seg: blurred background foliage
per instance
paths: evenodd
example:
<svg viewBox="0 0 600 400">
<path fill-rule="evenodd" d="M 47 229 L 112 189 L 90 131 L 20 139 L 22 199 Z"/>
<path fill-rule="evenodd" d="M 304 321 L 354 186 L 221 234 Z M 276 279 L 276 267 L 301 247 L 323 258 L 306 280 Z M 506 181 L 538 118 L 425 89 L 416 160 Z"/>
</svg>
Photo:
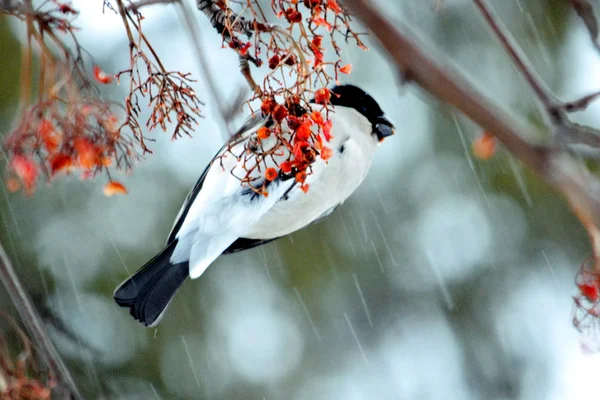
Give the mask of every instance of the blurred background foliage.
<svg viewBox="0 0 600 400">
<path fill-rule="evenodd" d="M 199 280 L 184 284 L 158 329 L 144 329 L 112 302 L 112 289 L 160 249 L 184 196 L 222 143 L 211 100 L 188 39 L 173 8 L 158 6 L 147 9 L 146 31 L 168 68 L 192 72 L 199 80 L 195 88 L 207 104 L 206 115 L 194 137 L 171 142 L 168 135 L 158 135 L 151 154 L 129 176 L 119 175 L 131 194 L 108 199 L 102 195 L 103 178 L 84 182 L 75 176 L 57 178 L 30 197 L 3 191 L 0 197 L 0 237 L 26 286 L 39 303 L 55 341 L 88 398 L 251 399 L 589 399 L 598 393 L 590 374 L 600 367 L 598 356 L 585 354 L 570 320 L 575 272 L 589 252 L 586 234 L 561 198 L 502 151 L 489 161 L 477 161 L 470 153 L 471 142 L 482 130 L 451 109 L 412 87 L 402 87 L 387 57 L 372 43 L 370 53 L 351 48 L 343 50 L 354 71 L 347 80 L 370 91 L 397 125 L 399 133 L 382 145 L 369 176 L 354 196 L 325 221 L 258 249 L 219 258 Z M 414 29 L 443 63 L 453 63 L 483 92 L 541 136 L 545 135 L 541 115 L 531 94 L 469 0 L 378 1 L 389 17 Z M 600 54 L 595 53 L 584 28 L 565 0 L 512 0 L 493 3 L 495 9 L 547 85 L 562 99 L 570 100 L 599 89 Z M 127 65 L 127 45 L 117 17 L 102 13 L 102 2 L 73 1 L 80 10 L 81 42 L 105 71 L 116 73 Z M 9 132 L 18 104 L 21 25 L 4 17 L 0 18 L 0 133 Z M 243 85 L 234 54 L 224 48 L 204 17 L 198 14 L 202 37 L 219 89 L 231 100 Z M 576 120 L 599 127 L 598 105 L 593 105 Z M 105 97 L 120 100 L 126 93 L 118 86 L 105 89 Z M 1 307 L 11 309 L 4 292 L 0 290 Z"/>
</svg>

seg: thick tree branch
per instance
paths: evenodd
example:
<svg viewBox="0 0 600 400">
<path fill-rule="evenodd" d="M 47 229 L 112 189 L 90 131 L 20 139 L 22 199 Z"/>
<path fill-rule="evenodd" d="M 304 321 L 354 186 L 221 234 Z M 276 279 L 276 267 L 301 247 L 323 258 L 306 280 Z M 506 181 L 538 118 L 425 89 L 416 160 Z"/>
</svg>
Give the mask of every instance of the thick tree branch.
<svg viewBox="0 0 600 400">
<path fill-rule="evenodd" d="M 503 111 L 489 99 L 479 92 L 455 69 L 436 60 L 422 43 L 418 42 L 406 27 L 398 28 L 397 24 L 392 25 L 369 0 L 343 0 L 347 4 L 379 41 L 395 62 L 402 76 L 406 81 L 413 82 L 438 99 L 452 105 L 484 129 L 494 134 L 512 154 L 553 187 L 565 196 L 585 226 L 600 226 L 600 183 L 580 165 L 558 149 L 528 142 L 522 138 L 531 136 L 522 134 L 530 130 Z"/>
<path fill-rule="evenodd" d="M 41 360 L 46 366 L 51 377 L 57 381 L 58 385 L 53 391 L 55 398 L 66 399 L 66 398 L 77 399 L 83 399 L 78 390 L 68 370 L 64 364 L 52 342 L 46 333 L 45 327 L 32 302 L 25 290 L 22 286 L 4 249 L 0 243 L 0 280 L 4 285 L 8 293 L 20 316 L 22 321 L 35 345 L 37 352 Z"/>
</svg>

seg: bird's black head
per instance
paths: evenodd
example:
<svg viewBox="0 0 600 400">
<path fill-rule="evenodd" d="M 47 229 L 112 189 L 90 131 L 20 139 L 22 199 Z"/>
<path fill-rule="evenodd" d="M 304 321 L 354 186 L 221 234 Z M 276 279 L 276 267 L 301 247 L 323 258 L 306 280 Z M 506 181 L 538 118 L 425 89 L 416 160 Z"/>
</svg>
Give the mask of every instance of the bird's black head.
<svg viewBox="0 0 600 400">
<path fill-rule="evenodd" d="M 367 93 L 358 87 L 351 85 L 339 85 L 331 88 L 331 103 L 335 106 L 341 106 L 354 109 L 364 116 L 372 124 L 373 130 L 373 134 L 377 136 L 378 140 L 381 141 L 387 137 L 395 134 L 395 126 L 385 117 L 384 113 L 377 102 Z"/>
</svg>

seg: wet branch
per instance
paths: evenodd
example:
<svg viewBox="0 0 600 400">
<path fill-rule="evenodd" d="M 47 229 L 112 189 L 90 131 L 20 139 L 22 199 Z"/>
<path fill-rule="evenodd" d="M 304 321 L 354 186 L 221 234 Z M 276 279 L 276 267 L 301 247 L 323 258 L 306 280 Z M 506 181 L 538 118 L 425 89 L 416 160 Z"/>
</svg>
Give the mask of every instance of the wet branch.
<svg viewBox="0 0 600 400">
<path fill-rule="evenodd" d="M 0 0 L 0 11 L 5 12 L 15 12 L 13 11 L 19 8 L 22 7 L 22 3 L 20 1 L 12 0 Z"/>
<path fill-rule="evenodd" d="M 192 16 L 192 12 L 185 1 L 175 0 L 180 7 L 181 16 L 185 23 L 187 28 L 191 35 L 191 42 L 194 48 L 197 60 L 202 70 L 203 76 L 214 102 L 220 111 L 216 113 L 219 119 L 219 123 L 221 130 L 221 136 L 226 141 L 231 136 L 229 131 L 228 122 L 225 116 L 225 104 L 217 84 L 217 80 L 212 72 L 208 61 L 210 58 L 205 50 L 200 37 L 200 30 Z"/>
<path fill-rule="evenodd" d="M 522 74 L 543 107 L 545 114 L 549 121 L 552 129 L 552 144 L 556 146 L 562 146 L 576 144 L 583 144 L 600 148 L 600 131 L 592 128 L 579 125 L 570 121 L 567 115 L 569 113 L 583 110 L 600 95 L 599 91 L 577 100 L 566 103 L 559 101 L 550 91 L 537 75 L 528 61 L 520 52 L 518 47 L 511 38 L 506 29 L 490 8 L 485 0 L 473 0 L 486 21 L 517 68 Z"/>
<path fill-rule="evenodd" d="M 592 42 L 596 48 L 600 51 L 600 29 L 598 20 L 594 12 L 593 6 L 589 0 L 569 0 L 572 6 L 585 25 L 589 32 Z"/>
<path fill-rule="evenodd" d="M 408 28 L 396 24 L 392 25 L 369 0 L 343 0 L 379 41 L 393 59 L 404 81 L 414 83 L 436 98 L 454 106 L 466 116 L 486 130 L 494 134 L 513 155 L 559 192 L 565 196 L 574 211 L 588 231 L 596 260 L 596 268 L 599 268 L 600 233 L 597 228 L 600 224 L 600 182 L 596 179 L 579 163 L 574 160 L 564 148 L 527 142 L 523 137 L 532 137 L 524 134 L 529 129 L 502 110 L 488 98 L 473 87 L 462 74 L 437 57 L 415 38 Z M 539 95 L 545 107 L 555 106 L 557 102 L 538 81 L 534 74 L 530 72 L 529 76 L 535 78 L 528 82 Z M 565 123 L 560 134 L 567 133 L 576 137 L 583 137 L 595 144 L 597 139 L 592 128 L 573 129 L 571 123 Z M 513 51 L 508 53 L 514 58 L 517 52 L 511 42 L 506 42 Z M 530 71 L 527 65 L 522 61 L 520 69 Z M 479 0 L 473 0 L 477 3 L 484 4 Z"/>
<path fill-rule="evenodd" d="M 163 4 L 170 4 L 175 2 L 177 0 L 139 0 L 137 1 L 133 1 L 126 5 L 126 10 L 131 11 L 137 11 L 139 8 L 150 5 Z"/>
<path fill-rule="evenodd" d="M 255 19 L 249 20 L 240 15 L 238 15 L 230 9 L 225 1 L 221 0 L 197 0 L 197 8 L 206 15 L 214 29 L 234 48 L 238 48 L 242 43 L 235 37 L 235 33 L 239 33 L 245 35 L 249 38 L 256 32 L 268 32 L 274 29 L 273 25 L 261 22 Z M 249 61 L 258 66 L 258 62 L 251 56 L 247 54 L 243 56 L 239 54 L 240 70 L 249 87 L 256 95 L 261 96 L 261 91 L 260 86 L 254 81 L 249 65 Z"/>
<path fill-rule="evenodd" d="M 68 370 L 46 332 L 44 325 L 31 300 L 16 274 L 8 256 L 0 242 L 0 280 L 4 285 L 9 295 L 19 314 L 22 321 L 35 345 L 38 354 L 41 360 L 46 366 L 51 378 L 55 379 L 57 383 L 57 387 L 53 390 L 53 394 L 58 398 L 63 399 L 83 399 L 76 386 Z"/>
</svg>

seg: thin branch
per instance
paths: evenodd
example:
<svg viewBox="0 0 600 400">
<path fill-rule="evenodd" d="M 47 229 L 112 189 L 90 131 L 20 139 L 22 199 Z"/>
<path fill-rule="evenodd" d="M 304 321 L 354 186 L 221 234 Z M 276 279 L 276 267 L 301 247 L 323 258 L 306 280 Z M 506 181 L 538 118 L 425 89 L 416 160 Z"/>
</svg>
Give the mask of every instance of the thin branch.
<svg viewBox="0 0 600 400">
<path fill-rule="evenodd" d="M 128 11 L 137 11 L 142 7 L 150 5 L 163 4 L 171 4 L 175 2 L 177 0 L 141 0 L 137 1 L 133 1 L 126 5 L 125 9 Z"/>
<path fill-rule="evenodd" d="M 37 351 L 42 361 L 47 367 L 51 377 L 55 379 L 59 385 L 55 390 L 56 398 L 62 398 L 83 399 L 76 386 L 68 370 L 47 334 L 43 323 L 32 302 L 27 293 L 21 284 L 7 255 L 0 242 L 0 280 L 4 285 L 23 322 L 30 336 L 36 345 Z"/>
<path fill-rule="evenodd" d="M 550 92 L 546 86 L 535 72 L 533 68 L 524 55 L 520 53 L 519 48 L 509 34 L 506 28 L 497 16 L 493 13 L 484 0 L 472 0 L 479 9 L 486 21 L 517 68 L 524 76 L 526 81 L 532 90 L 541 102 L 554 123 L 556 119 L 560 120 L 564 117 L 560 109 L 560 103 Z"/>
<path fill-rule="evenodd" d="M 600 30 L 598 20 L 595 15 L 593 7 L 589 0 L 569 0 L 572 6 L 578 15 L 582 20 L 586 26 L 588 30 L 593 44 L 599 52 L 600 50 Z"/>
<path fill-rule="evenodd" d="M 0 11 L 10 13 L 15 11 L 23 6 L 22 2 L 14 0 L 0 0 Z"/>
<path fill-rule="evenodd" d="M 565 144 L 584 144 L 595 147 L 600 147 L 600 131 L 573 123 L 567 118 L 567 113 L 583 110 L 600 95 L 600 91 L 574 101 L 566 103 L 560 102 L 550 91 L 533 71 L 532 67 L 524 55 L 520 54 L 518 47 L 514 42 L 501 22 L 494 14 L 485 0 L 473 0 L 476 5 L 512 60 L 542 104 L 545 112 L 554 129 L 553 144 L 559 146 Z"/>
<path fill-rule="evenodd" d="M 406 27 L 399 28 L 397 23 L 393 25 L 367 0 L 343 0 L 349 6 L 379 41 L 395 62 L 402 76 L 409 82 L 413 82 L 438 99 L 452 105 L 484 129 L 494 134 L 514 156 L 559 192 L 565 196 L 584 225 L 600 226 L 600 183 L 580 165 L 574 161 L 565 153 L 554 148 L 527 142 L 522 135 L 529 130 L 501 109 L 489 99 L 475 89 L 458 71 L 446 64 L 442 64 L 427 52 L 426 46 L 418 42 Z"/>
<path fill-rule="evenodd" d="M 588 106 L 600 96 L 600 91 L 599 91 L 583 97 L 574 101 L 564 103 L 563 106 L 566 112 L 573 112 L 585 110 Z"/>
<path fill-rule="evenodd" d="M 245 34 L 249 39 L 255 31 L 262 32 L 268 32 L 276 28 L 273 25 L 257 21 L 256 19 L 251 20 L 247 20 L 242 16 L 235 13 L 228 7 L 227 3 L 221 0 L 197 0 L 197 7 L 201 12 L 205 14 L 217 32 L 234 47 L 238 47 L 241 43 L 233 35 L 235 32 Z M 250 70 L 249 61 L 258 66 L 259 62 L 247 53 L 243 56 L 239 54 L 240 71 L 242 75 L 246 80 L 250 89 L 259 97 L 263 94 L 259 85 L 255 81 Z"/>
<path fill-rule="evenodd" d="M 246 57 L 239 56 L 239 61 L 240 71 L 243 77 L 244 77 L 250 88 L 255 94 L 255 95 L 260 97 L 262 95 L 262 91 L 259 85 L 255 81 L 252 75 L 250 67 L 248 58 Z"/>
<path fill-rule="evenodd" d="M 266 25 L 257 23 L 255 28 L 255 21 L 249 21 L 244 18 L 245 17 L 239 16 L 232 12 L 224 1 L 220 0 L 197 0 L 197 6 L 199 10 L 205 14 L 213 26 L 219 34 L 224 34 L 229 37 L 233 32 L 229 32 L 230 29 L 236 32 L 244 34 L 250 38 L 255 29 L 260 29 L 260 25 L 266 27 Z"/>
<path fill-rule="evenodd" d="M 219 110 L 218 115 L 219 124 L 221 128 L 221 136 L 226 142 L 231 135 L 227 121 L 225 118 L 224 103 L 222 96 L 217 86 L 215 78 L 208 62 L 209 58 L 204 49 L 200 35 L 200 30 L 192 16 L 192 11 L 185 0 L 176 0 L 180 7 L 182 17 L 191 36 L 191 42 L 195 49 L 195 53 L 205 78 L 205 82 Z"/>
<path fill-rule="evenodd" d="M 577 144 L 583 144 L 594 147 L 600 147 L 600 131 L 589 127 L 585 127 L 574 123 L 569 120 L 567 113 L 583 110 L 600 95 L 600 91 L 571 102 L 563 103 L 555 97 L 534 72 L 526 57 L 519 52 L 518 47 L 514 42 L 501 22 L 494 14 L 485 0 L 473 0 L 486 21 L 517 68 L 522 74 L 543 107 L 546 115 L 552 126 L 552 145 L 559 146 Z"/>
</svg>

